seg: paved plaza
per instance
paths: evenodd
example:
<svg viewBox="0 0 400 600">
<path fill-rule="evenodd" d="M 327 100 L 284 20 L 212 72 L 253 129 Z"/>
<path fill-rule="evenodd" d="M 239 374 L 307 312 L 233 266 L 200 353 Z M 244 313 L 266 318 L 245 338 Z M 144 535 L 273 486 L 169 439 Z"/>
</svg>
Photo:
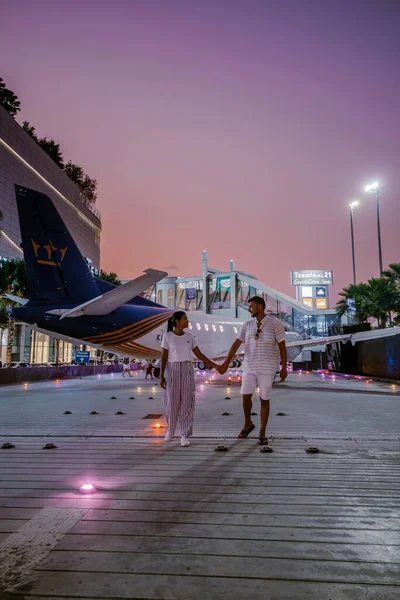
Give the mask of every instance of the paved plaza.
<svg viewBox="0 0 400 600">
<path fill-rule="evenodd" d="M 298 600 L 394 600 L 400 598 L 400 385 L 311 374 L 290 374 L 287 382 L 275 384 L 268 431 L 273 454 L 261 453 L 257 441 L 257 427 L 245 441 L 236 438 L 243 424 L 238 379 L 234 372 L 231 378 L 198 376 L 195 429 L 190 448 L 181 448 L 178 439 L 166 444 L 163 440 L 166 431 L 159 384 L 139 376 L 122 378 L 120 374 L 0 388 L 0 445 L 9 441 L 16 447 L 0 450 L 0 599 L 19 598 L 75 599 L 208 600 L 237 599 Z M 78 491 L 83 483 L 94 483 L 97 492 L 85 495 Z M 254 399 L 254 423 L 259 424 L 259 401 Z M 321 452 L 312 455 L 305 451 L 315 445 Z M 227 452 L 215 452 L 216 445 L 226 445 Z M 50 442 L 57 448 L 42 449 Z"/>
</svg>

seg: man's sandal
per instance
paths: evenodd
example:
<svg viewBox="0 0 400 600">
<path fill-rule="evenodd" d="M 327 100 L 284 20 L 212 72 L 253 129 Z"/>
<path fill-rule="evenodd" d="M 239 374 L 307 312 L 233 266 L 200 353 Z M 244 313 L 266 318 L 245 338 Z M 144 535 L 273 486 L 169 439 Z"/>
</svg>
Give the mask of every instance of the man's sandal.
<svg viewBox="0 0 400 600">
<path fill-rule="evenodd" d="M 245 438 L 255 429 L 255 425 L 253 424 L 247 429 L 242 429 L 238 436 L 238 438 Z"/>
</svg>

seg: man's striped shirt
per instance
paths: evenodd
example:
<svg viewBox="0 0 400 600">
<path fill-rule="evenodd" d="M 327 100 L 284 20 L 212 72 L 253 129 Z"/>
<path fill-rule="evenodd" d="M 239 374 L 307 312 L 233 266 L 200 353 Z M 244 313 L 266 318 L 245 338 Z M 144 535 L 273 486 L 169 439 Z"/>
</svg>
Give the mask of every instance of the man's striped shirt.
<svg viewBox="0 0 400 600">
<path fill-rule="evenodd" d="M 262 320 L 258 338 L 256 340 L 257 328 L 257 318 L 252 318 L 244 323 L 237 338 L 245 344 L 243 371 L 256 374 L 271 374 L 276 373 L 279 369 L 280 358 L 279 347 L 279 343 L 285 340 L 286 334 L 284 327 L 280 321 L 267 315 Z"/>
</svg>

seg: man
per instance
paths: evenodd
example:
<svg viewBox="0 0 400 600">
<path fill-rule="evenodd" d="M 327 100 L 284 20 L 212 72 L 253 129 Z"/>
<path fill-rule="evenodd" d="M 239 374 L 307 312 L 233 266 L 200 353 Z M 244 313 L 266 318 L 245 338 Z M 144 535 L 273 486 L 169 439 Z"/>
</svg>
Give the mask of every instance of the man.
<svg viewBox="0 0 400 600">
<path fill-rule="evenodd" d="M 259 444 L 268 446 L 268 439 L 265 434 L 269 416 L 272 385 L 277 371 L 279 371 L 279 355 L 281 363 L 280 377 L 283 382 L 287 377 L 287 357 L 285 341 L 286 334 L 283 326 L 280 321 L 267 315 L 265 311 L 265 302 L 263 298 L 256 296 L 250 299 L 248 309 L 252 318 L 244 323 L 236 340 L 233 344 L 225 361 L 218 370 L 223 375 L 228 368 L 231 360 L 236 355 L 241 344 L 245 343 L 242 384 L 241 388 L 244 416 L 244 426 L 238 437 L 243 438 L 247 437 L 255 427 L 251 419 L 252 396 L 257 386 L 259 387 L 261 404 L 260 419 Z"/>
</svg>

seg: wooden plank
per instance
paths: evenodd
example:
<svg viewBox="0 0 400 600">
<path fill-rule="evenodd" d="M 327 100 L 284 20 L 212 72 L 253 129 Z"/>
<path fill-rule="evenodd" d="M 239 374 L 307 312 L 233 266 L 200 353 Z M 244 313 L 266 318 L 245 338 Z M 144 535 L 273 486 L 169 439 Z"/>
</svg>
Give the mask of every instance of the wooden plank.
<svg viewBox="0 0 400 600">
<path fill-rule="evenodd" d="M 37 509 L 14 507 L 0 507 L 0 519 L 29 519 L 35 516 L 41 509 Z"/>
<path fill-rule="evenodd" d="M 248 469 L 254 468 L 255 473 L 245 473 L 227 469 L 218 470 L 214 469 L 199 471 L 197 464 L 193 465 L 193 471 L 189 472 L 182 467 L 180 469 L 176 464 L 175 469 L 168 465 L 164 465 L 160 472 L 156 470 L 152 473 L 152 466 L 141 469 L 132 465 L 119 464 L 115 462 L 110 466 L 106 464 L 98 465 L 78 463 L 74 465 L 70 460 L 66 466 L 56 464 L 52 466 L 48 465 L 38 467 L 36 462 L 32 464 L 26 463 L 22 466 L 10 466 L 10 460 L 8 466 L 2 468 L 1 473 L 5 476 L 16 474 L 37 475 L 57 474 L 62 475 L 72 475 L 90 469 L 97 472 L 110 475 L 128 472 L 137 473 L 138 477 L 143 477 L 150 482 L 165 477 L 166 468 L 172 477 L 181 474 L 183 479 L 188 482 L 209 484 L 220 479 L 229 483 L 233 478 L 243 484 L 252 482 L 256 484 L 261 481 L 269 481 L 269 477 L 273 472 L 265 473 L 258 468 L 249 465 Z M 313 480 L 313 470 L 302 471 L 293 467 L 293 469 L 283 471 L 276 469 L 281 477 L 286 476 L 284 481 L 290 481 L 292 476 L 296 477 L 304 475 L 306 480 Z M 382 476 L 388 477 L 389 481 L 398 480 L 400 472 L 387 470 L 383 467 L 375 473 L 381 477 L 378 481 L 382 481 Z M 331 472 L 321 469 L 326 481 L 332 475 L 340 475 L 340 471 Z M 262 457 L 265 462 L 270 458 Z M 347 473 L 343 473 L 344 478 Z M 127 465 L 131 468 L 126 469 Z"/>
<path fill-rule="evenodd" d="M 17 532 L 7 537 L 0 545 L 0 562 L 1 566 L 0 577 L 0 593 L 10 591 L 23 582 L 32 569 L 43 559 L 58 542 L 79 520 L 86 513 L 85 509 L 55 509 L 49 508 L 42 511 L 32 519 L 21 526 Z"/>
<path fill-rule="evenodd" d="M 242 525 L 238 526 L 220 524 L 216 525 L 167 523 L 141 523 L 81 521 L 70 531 L 75 534 L 110 535 L 145 535 L 169 537 L 214 538 L 238 540 L 245 539 L 259 539 L 305 541 L 311 542 L 315 541 L 372 544 L 384 544 L 395 545 L 399 543 L 399 531 L 387 531 L 348 529 L 299 528 L 275 527 L 254 527 Z"/>
<path fill-rule="evenodd" d="M 338 476 L 340 475 L 317 474 L 307 477 L 299 475 L 296 469 L 290 477 L 290 485 L 300 483 L 303 485 L 314 485 L 315 483 L 328 484 L 330 480 L 335 484 L 339 482 L 352 487 L 361 484 L 365 486 L 370 484 L 375 486 L 396 484 L 395 489 L 398 485 L 399 477 L 395 475 L 391 476 L 382 474 L 381 471 L 379 476 L 372 476 L 368 475 L 362 478 L 355 474 Z M 64 473 L 61 474 L 55 466 L 53 472 L 42 474 L 28 472 L 24 473 L 16 473 L 12 472 L 4 473 L 0 470 L 1 484 L 3 488 L 7 482 L 13 482 L 17 483 L 28 482 L 37 483 L 58 481 L 64 477 Z M 247 477 L 233 478 L 223 477 L 224 472 L 221 472 L 220 476 L 217 474 L 212 477 L 208 476 L 204 484 L 196 478 L 193 484 L 198 486 L 202 485 L 209 486 L 213 485 L 213 481 L 222 487 L 234 486 L 238 488 L 244 486 L 255 490 L 258 488 L 265 488 L 265 482 L 259 482 L 259 479 Z M 268 473 L 268 482 L 275 484 L 288 481 L 288 477 L 280 474 Z M 178 476 L 182 470 L 168 468 L 168 473 L 171 478 L 169 485 L 178 486 L 184 485 L 179 481 L 174 481 L 173 478 Z M 134 472 L 136 485 L 136 479 L 143 477 L 142 472 L 147 473 L 148 468 L 144 469 L 135 467 Z M 157 476 L 165 474 L 165 469 L 158 469 L 155 465 L 152 469 L 152 474 L 155 480 Z M 119 482 L 124 478 L 117 474 L 112 477 L 112 481 Z M 141 482 L 142 486 L 154 485 L 152 483 Z"/>
<path fill-rule="evenodd" d="M 16 531 L 24 525 L 30 520 L 24 519 L 1 519 L 0 522 L 0 532 L 3 533 L 11 533 Z"/>
<path fill-rule="evenodd" d="M 293 494 L 288 493 L 282 494 L 273 493 L 257 494 L 229 494 L 217 493 L 208 495 L 195 492 L 188 492 L 184 494 L 178 492 L 164 491 L 160 486 L 158 489 L 146 492 L 124 491 L 114 490 L 98 492 L 91 500 L 96 503 L 102 500 L 116 501 L 128 501 L 145 504 L 154 509 L 164 503 L 169 508 L 179 506 L 184 508 L 185 504 L 225 504 L 243 506 L 249 511 L 251 505 L 269 502 L 274 504 L 283 503 L 290 503 L 294 501 Z M 307 494 L 296 494 L 296 504 L 354 505 L 367 506 L 373 505 L 384 506 L 400 506 L 400 496 L 395 494 L 349 495 L 314 493 Z M 77 499 L 75 489 L 60 491 L 53 488 L 28 490 L 24 489 L 14 489 L 2 490 L 0 494 L 0 506 L 6 506 L 7 499 L 22 497 L 22 499 L 52 499 L 56 493 L 59 501 L 69 500 L 73 502 Z M 102 485 L 96 479 L 96 485 Z M 76 487 L 80 487 L 77 481 Z M 93 477 L 89 478 L 93 481 Z"/>
<path fill-rule="evenodd" d="M 190 512 L 178 511 L 173 512 L 161 511 L 105 511 L 96 511 L 92 510 L 82 519 L 82 523 L 86 520 L 103 523 L 108 521 L 113 522 L 136 523 L 149 522 L 168 523 L 221 524 L 230 525 L 262 526 L 310 528 L 345 529 L 363 529 L 384 531 L 391 530 L 400 532 L 400 519 L 382 518 L 371 518 L 367 519 L 354 517 L 330 517 L 306 515 L 269 515 L 242 513 L 238 514 L 202 512 L 198 510 Z"/>
<path fill-rule="evenodd" d="M 365 519 L 376 518 L 390 518 L 395 519 L 397 524 L 400 517 L 399 509 L 372 507 L 311 505 L 279 504 L 268 504 L 267 503 L 252 506 L 251 515 L 267 515 L 282 516 L 289 515 L 294 516 L 298 515 L 304 517 L 308 516 L 333 517 L 342 517 L 347 518 L 356 517 Z M 130 520 L 131 512 L 135 513 L 135 510 L 103 509 L 90 509 L 83 520 Z M 204 513 L 211 514 L 215 513 L 226 514 L 227 512 L 223 506 L 210 505 Z M 228 511 L 232 515 L 249 515 L 248 507 L 244 507 L 235 511 Z M 179 510 L 179 514 L 188 513 L 202 513 L 196 506 L 191 509 L 187 506 L 186 511 Z M 162 510 L 158 509 L 159 515 L 172 514 L 176 511 L 164 507 Z"/>
<path fill-rule="evenodd" d="M 77 552 L 59 551 L 51 553 L 43 563 L 39 566 L 38 570 L 83 572 L 124 574 L 185 575 L 189 573 L 193 576 L 220 577 L 235 577 L 255 579 L 306 580 L 348 583 L 398 585 L 400 590 L 399 564 L 354 561 L 316 560 L 277 558 L 242 556 L 195 555 L 160 553 L 140 553 L 136 554 L 101 552 Z M 239 551 L 240 544 L 236 544 Z"/>
<path fill-rule="evenodd" d="M 26 497 L 18 496 L 14 497 L 0 498 L 0 507 L 7 507 L 18 506 L 24 508 L 63 507 L 77 507 L 100 508 L 127 510 L 133 509 L 138 510 L 187 510 L 214 511 L 213 507 L 217 506 L 216 512 L 221 512 L 221 506 L 225 507 L 226 512 L 233 512 L 242 513 L 260 509 L 260 505 L 256 504 L 236 502 L 236 503 L 219 501 L 215 504 L 211 502 L 196 502 L 192 500 L 168 501 L 159 500 L 155 501 L 146 500 L 138 501 L 126 499 L 118 500 L 111 498 L 99 498 L 94 496 L 83 498 L 73 494 L 63 497 L 50 495 L 44 498 Z M 295 501 L 290 498 L 282 498 L 274 496 L 263 502 L 264 507 L 267 504 L 275 505 L 279 503 L 288 505 L 325 507 L 338 506 L 352 506 L 351 498 L 347 501 L 338 499 L 328 501 L 322 497 L 311 498 L 306 501 L 303 499 Z M 399 503 L 389 499 L 381 499 L 374 504 L 373 499 L 358 499 L 356 506 L 363 507 L 370 507 L 391 508 L 398 511 Z"/>
<path fill-rule="evenodd" d="M 282 580 L 277 581 L 269 580 L 267 574 L 261 579 L 251 579 L 208 577 L 165 575 L 161 576 L 149 575 L 114 574 L 90 573 L 60 572 L 47 572 L 30 592 L 36 595 L 32 597 L 65 597 L 65 593 L 72 598 L 121 599 L 135 600 L 139 599 L 154 600 L 168 599 L 181 600 L 196 600 L 207 597 L 207 600 L 225 600 L 232 597 L 239 598 L 250 598 L 254 600 L 322 600 L 399 600 L 399 586 L 368 586 L 357 584 L 341 584 L 313 582 L 305 582 Z"/>
<path fill-rule="evenodd" d="M 311 484 L 305 488 L 303 483 L 291 482 L 290 485 L 282 486 L 281 482 L 275 483 L 270 480 L 267 484 L 255 486 L 251 484 L 249 485 L 239 483 L 235 485 L 220 484 L 216 481 L 212 484 L 191 484 L 191 492 L 214 493 L 217 489 L 222 493 L 263 494 L 267 492 L 282 493 L 290 490 L 296 494 L 304 494 L 306 489 L 309 493 L 324 493 L 328 492 L 345 494 L 357 492 L 363 494 L 368 491 L 373 495 L 386 495 L 385 491 L 394 496 L 400 491 L 400 485 L 389 482 L 383 483 L 374 483 L 370 482 L 338 485 L 338 483 L 330 485 L 328 481 Z M 7 481 L 3 479 L 0 483 L 0 494 L 9 490 L 16 490 L 27 491 L 37 488 L 51 488 L 59 490 L 68 490 L 72 486 L 64 481 Z M 169 477 L 161 477 L 149 482 L 147 477 L 143 478 L 136 475 L 131 475 L 135 480 L 134 490 L 139 492 L 156 491 L 156 486 L 163 483 L 168 484 L 169 491 L 178 492 L 187 492 L 187 486 L 183 477 L 183 482 L 171 482 Z M 108 486 L 114 485 L 126 490 L 133 486 L 125 476 L 118 479 L 114 478 L 111 480 L 107 479 Z"/>
<path fill-rule="evenodd" d="M 169 456 L 167 450 L 163 449 L 163 453 L 159 455 L 156 454 L 146 460 L 141 449 L 137 449 L 125 457 L 118 456 L 99 459 L 88 459 L 79 461 L 79 457 L 66 460 L 65 455 L 59 460 L 44 459 L 50 453 L 54 454 L 57 450 L 43 451 L 42 459 L 33 460 L 31 456 L 13 461 L 17 469 L 27 465 L 33 468 L 37 469 L 60 465 L 63 469 L 73 462 L 84 467 L 96 465 L 104 465 L 107 469 L 114 470 L 125 467 L 145 470 L 152 464 L 158 471 L 166 467 L 183 471 L 185 466 L 189 469 L 206 459 L 208 463 L 202 471 L 194 472 L 193 476 L 203 476 L 203 472 L 210 474 L 221 475 L 229 473 L 254 478 L 257 473 L 248 467 L 254 467 L 266 474 L 305 474 L 338 475 L 360 475 L 363 469 L 370 475 L 380 476 L 384 473 L 396 475 L 400 472 L 398 465 L 382 461 L 381 470 L 372 464 L 368 467 L 368 463 L 353 461 L 350 465 L 343 461 L 343 466 L 341 470 L 338 457 L 333 464 L 308 460 L 302 463 L 301 458 L 308 446 L 306 445 L 290 458 L 290 462 L 284 462 L 276 457 L 279 451 L 275 450 L 273 455 L 268 456 L 268 464 L 265 456 L 260 456 L 258 444 L 253 446 L 247 450 L 255 455 L 254 461 L 240 459 L 240 466 L 232 463 L 233 457 L 241 458 L 238 453 L 233 452 L 231 448 L 224 458 L 213 452 L 214 446 L 222 441 L 216 439 L 206 451 L 197 456 L 192 455 L 189 457 Z M 9 459 L 12 455 L 12 451 L 8 451 L 8 459 L 1 464 L 1 470 L 10 470 L 10 463 Z M 298 461 L 298 465 L 296 470 L 293 463 Z M 226 456 L 230 456 L 229 462 Z M 186 451 L 192 453 L 191 449 Z"/>
<path fill-rule="evenodd" d="M 339 560 L 400 563 L 400 545 L 376 545 L 356 543 L 340 543 L 310 542 L 287 540 L 272 540 L 242 539 L 238 542 L 217 538 L 170 537 L 148 536 L 89 535 L 68 533 L 60 542 L 55 551 L 64 550 L 72 552 L 80 551 L 130 553 L 157 553 L 239 556 L 255 556 L 331 560 Z"/>
<path fill-rule="evenodd" d="M 306 504 L 274 504 L 264 503 L 252 505 L 249 512 L 248 506 L 237 506 L 234 511 L 229 504 L 229 514 L 246 515 L 250 514 L 257 515 L 289 515 L 339 517 L 351 518 L 356 517 L 366 519 L 377 518 L 386 518 L 399 519 L 399 509 L 373 506 L 310 505 Z M 156 508 L 152 509 L 148 504 L 139 509 L 132 508 L 128 509 L 120 508 L 120 502 L 104 499 L 99 502 L 99 508 L 95 508 L 87 513 L 86 518 L 100 519 L 105 520 L 129 520 L 129 515 L 131 511 L 141 510 L 145 512 L 157 511 L 161 513 L 197 513 L 197 511 L 209 514 L 226 514 L 225 504 L 220 503 L 216 505 L 209 503 L 200 510 L 197 505 L 186 506 L 184 511 L 180 508 L 176 509 L 157 503 Z M 7 506 L 0 507 L 0 518 L 30 518 L 36 514 L 40 508 L 31 508 L 20 506 L 24 499 L 16 498 L 11 501 L 7 501 Z M 97 505 L 97 501 L 92 497 L 84 499 L 78 498 L 88 506 L 92 505 L 92 499 Z M 45 505 L 46 500 L 40 503 L 41 507 Z M 95 516 L 97 511 L 102 516 Z"/>
</svg>

